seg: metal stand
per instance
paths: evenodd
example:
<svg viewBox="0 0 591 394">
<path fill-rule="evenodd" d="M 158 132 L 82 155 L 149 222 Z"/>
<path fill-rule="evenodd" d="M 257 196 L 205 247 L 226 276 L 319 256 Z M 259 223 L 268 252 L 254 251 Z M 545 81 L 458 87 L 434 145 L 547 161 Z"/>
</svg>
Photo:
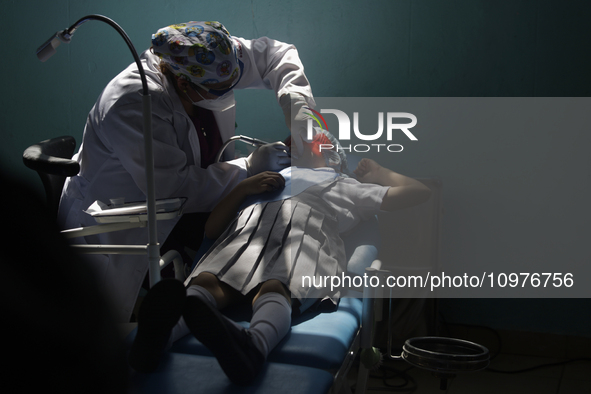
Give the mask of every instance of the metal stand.
<svg viewBox="0 0 591 394">
<path fill-rule="evenodd" d="M 149 235 L 148 245 L 143 248 L 148 256 L 150 277 L 150 287 L 161 279 L 160 272 L 160 251 L 157 239 L 157 223 L 155 204 L 154 164 L 153 151 L 152 114 L 151 99 L 148 88 L 147 79 L 142 65 L 136 50 L 128 36 L 122 28 L 115 22 L 109 18 L 101 15 L 89 15 L 80 19 L 67 29 L 56 33 L 37 50 L 37 55 L 40 60 L 45 61 L 55 53 L 55 49 L 62 43 L 69 43 L 74 32 L 84 23 L 90 20 L 96 20 L 104 22 L 108 24 L 112 27 L 122 36 L 129 48 L 133 56 L 139 72 L 142 84 L 142 89 L 140 93 L 142 96 L 144 142 L 145 160 L 147 211 L 147 224 Z M 103 246 L 103 253 L 107 249 Z"/>
</svg>

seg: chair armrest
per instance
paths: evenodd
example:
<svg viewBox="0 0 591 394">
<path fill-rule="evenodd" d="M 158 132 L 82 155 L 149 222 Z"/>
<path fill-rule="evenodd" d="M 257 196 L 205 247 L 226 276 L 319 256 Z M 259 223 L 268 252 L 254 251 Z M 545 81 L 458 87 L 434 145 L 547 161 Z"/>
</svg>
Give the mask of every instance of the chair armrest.
<svg viewBox="0 0 591 394">
<path fill-rule="evenodd" d="M 380 246 L 380 238 L 379 227 L 377 217 L 359 223 L 351 232 L 342 235 L 344 245 L 347 258 L 347 271 L 356 275 L 362 276 L 371 263 L 377 259 L 378 255 L 378 250 Z"/>
<path fill-rule="evenodd" d="M 381 303 L 384 295 L 382 287 L 365 286 L 363 290 L 363 301 L 362 328 L 360 347 L 363 349 L 372 347 L 375 322 L 382 319 Z M 384 283 L 384 279 L 389 272 L 381 269 L 382 263 L 380 259 L 375 259 L 370 266 L 365 269 L 365 274 L 368 278 L 368 283 L 371 283 L 371 277 L 375 276 L 379 277 L 379 283 Z"/>
<path fill-rule="evenodd" d="M 78 174 L 80 167 L 78 162 L 70 159 L 75 148 L 76 143 L 74 138 L 70 136 L 63 136 L 40 142 L 27 148 L 23 154 L 23 162 L 29 168 L 42 173 L 69 177 Z"/>
</svg>

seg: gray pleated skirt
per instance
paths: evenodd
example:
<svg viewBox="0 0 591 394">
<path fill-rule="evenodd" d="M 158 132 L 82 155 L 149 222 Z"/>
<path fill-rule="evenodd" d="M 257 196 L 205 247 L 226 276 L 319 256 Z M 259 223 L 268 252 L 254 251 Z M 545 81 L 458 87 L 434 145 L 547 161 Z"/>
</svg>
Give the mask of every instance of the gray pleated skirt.
<svg viewBox="0 0 591 394">
<path fill-rule="evenodd" d="M 322 192 L 331 186 L 332 182 L 328 185 L 317 185 L 290 199 L 252 205 L 242 210 L 234 221 L 199 262 L 185 283 L 202 272 L 207 272 L 215 275 L 223 282 L 245 295 L 267 280 L 274 279 L 281 281 L 303 305 L 303 300 L 329 298 L 334 302 L 338 301 L 339 292 L 326 287 L 320 279 L 336 275 L 340 276 L 344 269 L 346 261 L 343 243 L 339 235 L 334 210 L 321 198 Z M 314 277 L 318 280 L 306 280 Z"/>
</svg>

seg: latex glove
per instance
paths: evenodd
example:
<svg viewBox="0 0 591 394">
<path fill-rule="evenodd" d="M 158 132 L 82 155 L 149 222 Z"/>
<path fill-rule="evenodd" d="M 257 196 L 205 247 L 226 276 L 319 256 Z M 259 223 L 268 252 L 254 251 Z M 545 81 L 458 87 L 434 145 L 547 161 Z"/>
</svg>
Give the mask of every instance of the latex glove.
<svg viewBox="0 0 591 394">
<path fill-rule="evenodd" d="M 265 171 L 279 171 L 291 164 L 291 158 L 288 153 L 288 148 L 283 142 L 274 142 L 276 143 L 271 143 L 260 146 L 246 158 L 247 170 L 247 174 L 249 177 Z"/>
<path fill-rule="evenodd" d="M 304 96 L 298 93 L 288 93 L 280 97 L 280 104 L 284 113 L 286 123 L 291 132 L 292 141 L 291 152 L 292 156 L 297 157 L 303 152 L 303 141 L 310 141 L 307 135 L 307 121 L 312 118 L 307 114 L 310 113 L 309 106 Z"/>
</svg>

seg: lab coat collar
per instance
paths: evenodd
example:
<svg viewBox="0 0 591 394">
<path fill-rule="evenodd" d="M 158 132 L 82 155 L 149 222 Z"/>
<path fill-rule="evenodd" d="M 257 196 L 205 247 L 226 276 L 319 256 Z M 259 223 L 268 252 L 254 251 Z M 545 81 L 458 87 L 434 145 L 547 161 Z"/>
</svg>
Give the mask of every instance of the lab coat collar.
<svg viewBox="0 0 591 394">
<path fill-rule="evenodd" d="M 184 108 L 183 104 L 174 87 L 168 78 L 164 75 L 160 73 L 160 77 L 162 80 L 162 84 L 165 91 L 167 95 L 171 99 L 173 106 L 174 112 L 179 112 L 190 120 L 190 119 Z"/>
</svg>

